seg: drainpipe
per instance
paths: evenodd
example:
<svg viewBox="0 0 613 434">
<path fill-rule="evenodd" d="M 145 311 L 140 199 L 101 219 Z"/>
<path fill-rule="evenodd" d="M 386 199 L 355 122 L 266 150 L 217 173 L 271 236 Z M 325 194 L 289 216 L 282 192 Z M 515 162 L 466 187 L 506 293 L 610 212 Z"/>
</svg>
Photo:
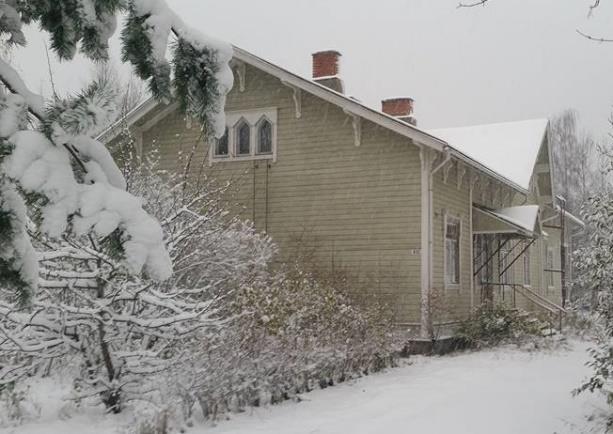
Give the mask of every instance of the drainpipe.
<svg viewBox="0 0 613 434">
<path fill-rule="evenodd" d="M 433 258 L 433 178 L 435 174 L 447 164 L 451 157 L 448 146 L 444 148 L 445 158 L 440 164 L 433 168 L 434 161 L 432 152 L 428 149 L 422 147 L 420 152 L 421 168 L 421 210 L 422 220 L 421 240 L 422 244 L 421 257 L 421 327 L 420 334 L 423 339 L 432 339 L 434 335 L 433 324 L 431 316 L 431 294 L 433 283 L 433 268 L 432 264 Z"/>
</svg>

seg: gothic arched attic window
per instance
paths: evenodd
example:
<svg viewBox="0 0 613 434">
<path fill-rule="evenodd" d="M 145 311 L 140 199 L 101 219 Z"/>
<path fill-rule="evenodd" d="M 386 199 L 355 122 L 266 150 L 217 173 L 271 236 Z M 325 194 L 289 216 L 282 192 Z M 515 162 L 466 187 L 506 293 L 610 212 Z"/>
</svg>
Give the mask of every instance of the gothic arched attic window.
<svg viewBox="0 0 613 434">
<path fill-rule="evenodd" d="M 218 156 L 228 156 L 229 152 L 229 132 L 227 127 L 226 127 L 224 135 L 220 138 L 216 139 L 215 148 L 215 155 Z"/>
<path fill-rule="evenodd" d="M 258 122 L 257 129 L 257 154 L 268 154 L 272 153 L 272 124 L 265 116 Z"/>
<path fill-rule="evenodd" d="M 237 124 L 235 138 L 236 136 L 236 154 L 240 156 L 250 155 L 251 151 L 250 143 L 251 135 L 251 128 L 249 124 L 246 120 L 243 119 Z"/>
</svg>

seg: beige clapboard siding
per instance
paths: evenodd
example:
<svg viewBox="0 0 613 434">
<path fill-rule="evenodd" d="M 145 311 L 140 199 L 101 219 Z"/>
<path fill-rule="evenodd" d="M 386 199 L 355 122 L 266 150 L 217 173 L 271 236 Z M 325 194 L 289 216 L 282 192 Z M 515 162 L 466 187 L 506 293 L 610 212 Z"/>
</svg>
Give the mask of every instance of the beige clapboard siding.
<svg viewBox="0 0 613 434">
<path fill-rule="evenodd" d="M 142 136 L 145 153 L 155 145 L 161 147 L 161 166 L 169 170 L 176 170 L 178 150 L 187 152 L 195 142 L 199 144 L 198 167 L 203 163 L 206 174 L 221 183 L 232 182 L 232 192 L 224 201 L 243 217 L 254 221 L 259 230 L 267 230 L 286 255 L 294 249 L 298 240 L 315 249 L 317 261 L 323 267 L 347 270 L 356 282 L 356 293 L 378 294 L 393 307 L 399 322 L 418 322 L 420 297 L 420 163 L 418 150 L 405 139 L 367 122 L 362 124 L 362 142 L 360 148 L 355 146 L 351 119 L 340 109 L 308 94 L 302 94 L 302 117 L 297 119 L 291 90 L 282 85 L 279 80 L 247 66 L 245 92 L 240 92 L 236 87 L 229 96 L 225 110 L 232 112 L 261 108 L 277 107 L 277 161 L 237 162 L 224 162 L 208 165 L 208 155 L 197 128 L 187 129 L 185 119 L 179 114 L 170 114 Z"/>
</svg>

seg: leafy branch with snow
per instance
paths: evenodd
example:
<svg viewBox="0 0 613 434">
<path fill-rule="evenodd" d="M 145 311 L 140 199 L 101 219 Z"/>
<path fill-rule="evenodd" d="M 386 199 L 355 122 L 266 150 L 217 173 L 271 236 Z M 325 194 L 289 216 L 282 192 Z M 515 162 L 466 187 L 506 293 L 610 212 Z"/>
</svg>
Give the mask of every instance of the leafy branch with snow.
<svg viewBox="0 0 613 434">
<path fill-rule="evenodd" d="M 23 304 L 27 303 L 36 286 L 37 273 L 25 210 L 36 206 L 41 234 L 54 238 L 88 236 L 94 249 L 100 244 L 109 247 L 109 255 L 122 258 L 122 264 L 131 274 L 145 273 L 155 280 L 167 280 L 172 272 L 170 258 L 164 246 L 164 235 L 158 222 L 144 211 L 140 200 L 125 191 L 125 181 L 107 149 L 94 138 L 114 117 L 113 98 L 105 87 L 94 83 L 79 95 L 45 105 L 43 98 L 29 90 L 20 76 L 6 61 L 0 59 L 0 81 L 6 86 L 0 99 L 0 222 L 4 238 L 0 253 L 0 283 L 11 286 Z M 25 24 L 36 23 L 51 36 L 51 49 L 63 60 L 72 60 L 78 50 L 94 62 L 108 59 L 108 41 L 116 30 L 119 14 L 127 12 L 128 18 L 122 32 L 123 59 L 132 64 L 140 78 L 148 82 L 153 95 L 162 100 L 177 98 L 185 112 L 199 120 L 207 137 L 222 134 L 224 98 L 232 86 L 233 77 L 229 64 L 232 54 L 231 47 L 192 30 L 161 0 L 150 1 L 140 0 L 59 0 L 25 1 L 7 0 L 0 3 L 0 36 L 8 46 L 23 46 L 27 43 L 23 30 Z M 173 72 L 166 58 L 168 48 L 172 41 L 171 34 L 175 40 L 172 56 Z M 28 112 L 33 119 L 34 129 L 30 128 Z"/>
</svg>

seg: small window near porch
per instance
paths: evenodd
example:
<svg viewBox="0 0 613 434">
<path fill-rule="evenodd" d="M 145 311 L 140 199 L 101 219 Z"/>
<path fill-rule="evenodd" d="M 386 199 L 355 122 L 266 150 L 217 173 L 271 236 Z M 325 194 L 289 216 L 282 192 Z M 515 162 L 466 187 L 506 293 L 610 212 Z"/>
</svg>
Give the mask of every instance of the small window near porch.
<svg viewBox="0 0 613 434">
<path fill-rule="evenodd" d="M 510 275 L 512 271 L 512 265 L 510 266 L 509 262 L 509 258 L 512 252 L 511 250 L 505 249 L 500 249 L 500 272 L 502 273 L 500 277 L 500 283 L 503 285 L 508 285 L 510 282 Z"/>
<path fill-rule="evenodd" d="M 459 219 L 447 216 L 445 220 L 445 285 L 460 285 L 460 247 L 461 223 Z"/>
<path fill-rule="evenodd" d="M 529 243 L 523 255 L 523 273 L 524 271 L 523 282 L 524 286 L 531 286 L 531 278 L 530 259 L 531 261 L 530 254 L 530 248 Z M 527 244 L 530 241 L 526 241 Z"/>
<path fill-rule="evenodd" d="M 549 270 L 553 270 L 554 266 L 554 261 L 553 248 L 551 247 L 547 247 L 546 256 L 547 276 L 548 287 L 553 289 L 554 285 L 554 272 Z"/>
</svg>

